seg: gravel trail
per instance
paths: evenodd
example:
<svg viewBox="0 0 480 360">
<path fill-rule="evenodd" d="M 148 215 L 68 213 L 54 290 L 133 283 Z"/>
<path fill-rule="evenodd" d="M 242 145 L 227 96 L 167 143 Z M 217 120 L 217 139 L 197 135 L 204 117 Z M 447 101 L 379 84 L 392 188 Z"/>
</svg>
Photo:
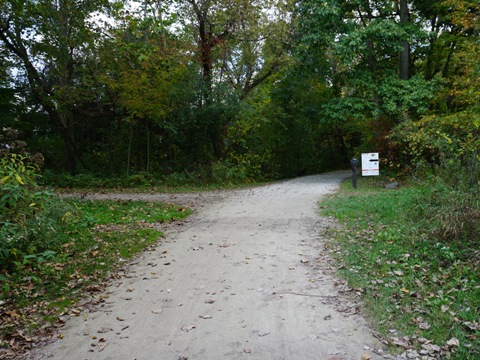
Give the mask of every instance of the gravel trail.
<svg viewBox="0 0 480 360">
<path fill-rule="evenodd" d="M 92 360 L 263 359 L 310 359 L 329 360 L 380 359 L 375 350 L 381 346 L 358 311 L 359 305 L 351 295 L 342 293 L 346 286 L 332 275 L 333 270 L 321 234 L 322 229 L 334 225 L 333 220 L 318 216 L 317 203 L 321 198 L 336 191 L 341 180 L 348 176 L 347 171 L 310 176 L 250 189 L 203 194 L 169 195 L 115 195 L 116 198 L 131 198 L 172 202 L 193 207 L 195 212 L 185 223 L 167 229 L 165 237 L 156 249 L 146 252 L 125 270 L 125 274 L 112 284 L 102 296 L 99 304 L 86 309 L 80 316 L 70 319 L 61 331 L 62 338 L 36 351 L 35 359 Z M 93 195 L 99 198 L 113 195 Z"/>
</svg>

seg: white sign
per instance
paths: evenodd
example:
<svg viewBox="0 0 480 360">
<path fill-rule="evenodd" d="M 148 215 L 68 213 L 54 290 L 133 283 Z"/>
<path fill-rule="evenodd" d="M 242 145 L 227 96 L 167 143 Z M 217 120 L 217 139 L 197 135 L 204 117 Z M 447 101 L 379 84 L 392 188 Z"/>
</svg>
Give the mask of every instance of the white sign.
<svg viewBox="0 0 480 360">
<path fill-rule="evenodd" d="M 362 176 L 378 176 L 379 174 L 379 153 L 362 153 L 361 158 Z"/>
</svg>

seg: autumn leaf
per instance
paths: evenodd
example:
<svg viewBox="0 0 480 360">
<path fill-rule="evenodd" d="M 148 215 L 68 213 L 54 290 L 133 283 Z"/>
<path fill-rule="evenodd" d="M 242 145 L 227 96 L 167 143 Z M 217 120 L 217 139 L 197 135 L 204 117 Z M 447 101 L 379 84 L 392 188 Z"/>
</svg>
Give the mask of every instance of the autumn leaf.
<svg viewBox="0 0 480 360">
<path fill-rule="evenodd" d="M 450 347 L 457 347 L 461 344 L 460 343 L 458 339 L 454 337 L 449 340 L 448 340 L 446 344 Z"/>
</svg>

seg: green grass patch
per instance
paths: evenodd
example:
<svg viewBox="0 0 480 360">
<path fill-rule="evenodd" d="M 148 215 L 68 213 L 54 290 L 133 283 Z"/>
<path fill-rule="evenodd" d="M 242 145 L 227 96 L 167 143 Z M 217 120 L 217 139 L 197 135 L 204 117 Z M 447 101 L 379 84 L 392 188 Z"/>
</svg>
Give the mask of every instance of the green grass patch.
<svg viewBox="0 0 480 360">
<path fill-rule="evenodd" d="M 374 178 L 360 178 L 358 190 L 353 190 L 350 182 L 343 183 L 340 192 L 321 204 L 324 213 L 336 217 L 345 225 L 333 234 L 334 240 L 331 245 L 337 249 L 340 275 L 348 280 L 352 288 L 361 288 L 365 310 L 388 341 L 399 346 L 399 351 L 405 351 L 405 346 L 409 346 L 432 356 L 449 356 L 453 359 L 480 359 L 480 249 L 479 225 L 480 208 L 478 200 L 478 188 L 464 193 L 439 184 L 427 186 L 407 186 L 392 190 L 386 190 L 379 186 Z"/>
<path fill-rule="evenodd" d="M 0 270 L 0 335 L 2 340 L 0 346 L 11 350 L 20 351 L 38 340 L 61 322 L 60 314 L 75 316 L 77 312 L 74 308 L 80 299 L 89 294 L 99 293 L 106 283 L 107 275 L 112 274 L 131 258 L 158 243 L 162 235 L 161 228 L 162 224 L 185 218 L 191 211 L 180 206 L 136 201 L 80 201 L 55 199 L 46 206 L 46 215 L 39 214 L 24 230 L 19 231 L 3 241 L 9 241 L 8 254 L 4 254 L 4 261 Z M 16 246 L 26 239 L 36 246 L 24 248 Z"/>
</svg>

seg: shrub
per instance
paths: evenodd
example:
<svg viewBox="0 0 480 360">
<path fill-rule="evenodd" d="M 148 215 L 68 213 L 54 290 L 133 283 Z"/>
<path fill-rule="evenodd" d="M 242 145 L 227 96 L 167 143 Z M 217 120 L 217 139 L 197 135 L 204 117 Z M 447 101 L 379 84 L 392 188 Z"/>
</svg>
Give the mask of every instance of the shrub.
<svg viewBox="0 0 480 360">
<path fill-rule="evenodd" d="M 432 172 L 443 177 L 445 181 L 454 186 L 472 187 L 479 183 L 480 175 L 480 113 L 473 111 L 464 111 L 445 116 L 428 116 L 417 122 L 410 121 L 400 124 L 390 135 L 391 145 L 397 152 L 395 161 L 415 171 Z"/>
<path fill-rule="evenodd" d="M 38 165 L 30 162 L 26 156 L 12 153 L 7 153 L 0 157 L 0 183 L 1 187 L 0 208 L 0 221 L 5 222 L 5 221 L 23 224 L 27 221 L 29 217 L 34 216 L 42 206 L 49 193 L 40 189 L 36 180 L 38 176 L 39 169 Z"/>
<path fill-rule="evenodd" d="M 16 261 L 25 254 L 31 254 L 37 251 L 36 242 L 32 242 L 31 231 L 36 231 L 44 237 L 51 226 L 45 226 L 39 229 L 33 224 L 44 218 L 41 213 L 45 211 L 47 203 L 51 202 L 51 193 L 40 188 L 37 183 L 39 166 L 29 160 L 27 156 L 14 153 L 4 152 L 0 157 L 0 183 L 1 187 L 0 194 L 0 264 L 3 269 L 8 269 Z"/>
</svg>

